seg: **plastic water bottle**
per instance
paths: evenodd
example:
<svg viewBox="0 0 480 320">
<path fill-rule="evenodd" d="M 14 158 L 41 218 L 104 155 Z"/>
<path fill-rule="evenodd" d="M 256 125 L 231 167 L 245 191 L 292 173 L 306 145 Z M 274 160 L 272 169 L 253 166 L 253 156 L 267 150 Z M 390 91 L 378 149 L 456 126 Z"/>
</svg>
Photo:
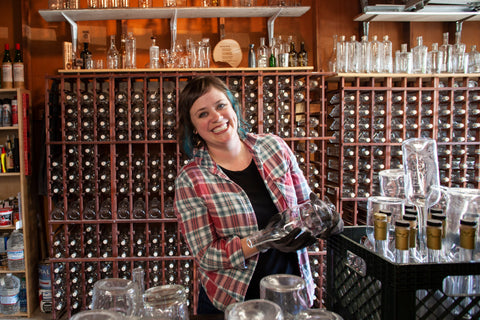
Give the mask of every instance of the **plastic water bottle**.
<svg viewBox="0 0 480 320">
<path fill-rule="evenodd" d="M 8 273 L 6 276 L 0 279 L 0 312 L 3 314 L 14 314 L 19 312 L 20 306 L 19 294 L 20 288 L 20 279 L 12 274 Z"/>
<path fill-rule="evenodd" d="M 23 234 L 18 230 L 14 230 L 11 234 L 7 242 L 7 246 L 8 266 L 9 270 L 25 270 L 24 247 L 24 243 Z"/>
</svg>

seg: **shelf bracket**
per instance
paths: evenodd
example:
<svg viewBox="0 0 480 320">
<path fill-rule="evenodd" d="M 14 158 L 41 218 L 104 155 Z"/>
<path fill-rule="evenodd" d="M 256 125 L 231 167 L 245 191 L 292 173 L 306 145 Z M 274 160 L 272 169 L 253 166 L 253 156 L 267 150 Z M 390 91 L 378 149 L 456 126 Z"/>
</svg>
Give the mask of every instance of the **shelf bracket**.
<svg viewBox="0 0 480 320">
<path fill-rule="evenodd" d="M 364 21 L 363 21 L 362 25 L 363 29 L 363 35 L 367 37 L 368 40 L 369 33 L 369 29 L 370 23 L 377 15 L 373 15 L 373 16 Z"/>
<path fill-rule="evenodd" d="M 74 55 L 76 55 L 77 51 L 77 43 L 78 35 L 77 37 L 78 32 L 78 28 L 77 23 L 62 11 L 61 13 L 62 15 L 71 26 L 72 46 L 72 50 Z"/>
<path fill-rule="evenodd" d="M 175 50 L 176 45 L 177 29 L 177 11 L 176 7 L 173 11 L 172 18 L 171 16 L 170 22 L 171 40 L 171 49 L 172 51 Z"/>
<path fill-rule="evenodd" d="M 269 46 L 271 47 L 273 43 L 274 33 L 274 24 L 277 17 L 279 16 L 283 9 L 281 7 L 275 14 L 268 19 L 267 27 L 268 33 Z"/>
</svg>

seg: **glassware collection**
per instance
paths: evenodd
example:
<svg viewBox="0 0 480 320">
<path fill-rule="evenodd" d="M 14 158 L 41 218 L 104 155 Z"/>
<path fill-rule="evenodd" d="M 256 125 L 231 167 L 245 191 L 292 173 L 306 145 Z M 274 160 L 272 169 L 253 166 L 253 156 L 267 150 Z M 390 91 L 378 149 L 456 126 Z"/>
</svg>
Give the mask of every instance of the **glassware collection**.
<svg viewBox="0 0 480 320">
<path fill-rule="evenodd" d="M 430 50 L 423 43 L 423 37 L 418 35 L 416 44 L 409 52 L 406 44 L 401 44 L 401 49 L 392 53 L 392 43 L 386 34 L 381 41 L 375 34 L 370 42 L 367 36 L 362 36 L 359 42 L 354 34 L 349 40 L 343 35 L 339 37 L 335 34 L 333 51 L 329 61 L 329 71 L 340 73 L 395 73 L 418 74 L 459 73 L 478 73 L 480 69 L 480 53 L 474 44 L 471 48 L 471 52 L 467 51 L 466 45 L 461 42 L 461 32 L 455 32 L 455 40 L 454 44 L 449 44 L 449 32 L 443 34 L 443 44 L 433 43 Z"/>
<path fill-rule="evenodd" d="M 389 260 L 398 263 L 436 263 L 480 261 L 480 255 L 478 233 L 480 198 L 480 193 L 478 189 L 444 187 L 439 184 L 438 161 L 435 140 L 422 138 L 404 140 L 402 145 L 404 165 L 404 197 L 376 196 L 367 198 L 367 236 L 364 240 L 364 245 L 372 249 L 378 254 Z M 398 186 L 397 177 L 391 176 L 383 180 L 381 193 L 387 195 L 392 186 Z"/>
<path fill-rule="evenodd" d="M 326 179 L 334 185 L 340 185 L 343 199 L 365 198 L 379 194 L 379 171 L 386 169 L 403 169 L 401 143 L 408 139 L 420 137 L 435 139 L 438 143 L 439 178 L 441 184 L 453 187 L 476 188 L 479 176 L 475 174 L 475 165 L 479 147 L 478 143 L 480 90 L 476 81 L 470 78 L 458 78 L 447 80 L 442 79 L 436 84 L 427 79 L 417 80 L 393 80 L 388 83 L 384 80 L 364 78 L 365 83 L 356 84 L 346 83 L 342 91 L 335 91 L 331 93 L 327 110 L 329 115 L 329 129 L 328 134 L 333 145 L 326 148 L 328 171 Z M 334 190 L 327 188 L 328 193 L 335 194 Z M 340 176 L 339 168 L 344 168 Z"/>
<path fill-rule="evenodd" d="M 184 44 L 180 41 L 175 39 L 170 48 L 160 48 L 155 37 L 151 37 L 151 44 L 149 48 L 149 62 L 142 66 L 137 63 L 137 48 L 135 35 L 131 32 L 122 34 L 120 45 L 120 49 L 117 48 L 114 34 L 110 36 L 109 45 L 106 56 L 106 65 L 108 69 L 127 69 L 148 68 L 152 69 L 165 68 L 209 68 L 213 65 L 212 58 L 212 50 L 209 38 L 202 38 L 199 42 L 187 37 Z M 274 67 L 303 67 L 308 66 L 308 54 L 305 48 L 305 44 L 302 40 L 298 53 L 295 47 L 294 37 L 291 35 L 283 39 L 281 35 L 272 39 L 272 43 L 269 48 L 265 43 L 265 37 L 260 38 L 260 45 L 256 50 L 254 44 L 250 44 L 248 67 L 257 67 L 261 68 Z M 95 59 L 88 47 L 88 43 L 84 43 L 84 50 L 79 53 L 81 58 L 73 68 L 88 69 L 92 69 L 99 68 L 100 63 L 104 60 Z M 73 61 L 77 61 L 76 57 L 76 53 L 72 53 L 74 57 Z"/>
</svg>

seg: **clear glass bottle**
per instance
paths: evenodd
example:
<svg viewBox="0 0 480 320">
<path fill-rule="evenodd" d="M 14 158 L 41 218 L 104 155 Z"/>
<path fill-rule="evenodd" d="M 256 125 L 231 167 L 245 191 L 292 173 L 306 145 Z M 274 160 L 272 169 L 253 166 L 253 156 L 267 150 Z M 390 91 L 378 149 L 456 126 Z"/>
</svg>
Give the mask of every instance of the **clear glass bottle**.
<svg viewBox="0 0 480 320">
<path fill-rule="evenodd" d="M 336 59 L 337 63 L 337 72 L 340 73 L 345 73 L 349 69 L 348 62 L 348 48 L 346 40 L 345 42 L 345 37 L 346 36 L 342 35 L 337 43 L 337 51 L 336 49 L 337 57 Z"/>
<path fill-rule="evenodd" d="M 468 71 L 470 73 L 479 73 L 480 71 L 480 53 L 478 50 L 477 52 L 477 47 L 476 45 L 472 45 L 471 50 L 469 54 L 469 61 L 468 66 L 469 64 Z"/>
<path fill-rule="evenodd" d="M 129 32 L 125 41 L 125 51 L 126 55 L 125 60 L 125 68 L 130 69 L 135 69 L 136 67 L 136 39 L 132 32 Z"/>
<path fill-rule="evenodd" d="M 424 74 L 428 73 L 427 72 L 427 59 L 428 49 L 423 43 L 423 38 L 424 37 L 421 36 L 417 37 L 417 46 L 412 49 L 413 61 L 413 73 Z"/>
<path fill-rule="evenodd" d="M 465 44 L 461 42 L 461 31 L 460 33 L 459 31 L 455 33 L 455 43 L 453 46 L 453 72 L 460 73 L 466 73 L 468 70 L 468 55 L 466 52 L 466 46 Z"/>
<path fill-rule="evenodd" d="M 437 220 L 427 219 L 427 230 L 426 234 L 427 236 L 427 263 L 439 263 L 443 261 L 441 261 L 442 239 L 442 222 Z"/>
<path fill-rule="evenodd" d="M 388 231 L 389 227 L 388 226 L 387 215 L 384 213 L 374 213 L 374 237 L 375 241 L 374 246 L 374 251 L 379 255 L 394 262 L 395 258 L 391 252 L 388 247 L 388 238 L 389 240 Z"/>
<path fill-rule="evenodd" d="M 417 243 L 419 243 L 417 240 L 418 235 L 417 220 L 417 214 L 416 210 L 406 209 L 405 208 L 405 213 L 403 216 L 403 220 L 407 221 L 410 225 L 409 232 L 409 263 L 419 263 L 423 261 L 418 250 L 417 249 Z M 407 210 L 412 210 L 408 212 Z"/>
<path fill-rule="evenodd" d="M 396 220 L 395 223 L 395 262 L 400 264 L 409 263 L 409 244 L 410 224 L 408 221 L 402 220 Z"/>
<path fill-rule="evenodd" d="M 413 56 L 412 52 L 407 51 L 407 44 L 401 44 L 401 50 L 397 60 L 400 60 L 396 64 L 398 67 L 396 71 L 398 73 L 404 73 L 411 74 L 413 71 Z"/>
<path fill-rule="evenodd" d="M 347 72 L 357 73 L 360 72 L 360 43 L 356 40 L 356 36 L 352 35 L 349 42 L 347 44 L 348 48 L 347 53 L 348 51 L 348 58 L 347 56 L 348 61 L 347 66 L 348 64 L 348 68 Z"/>
<path fill-rule="evenodd" d="M 115 35 L 111 35 L 110 38 L 110 46 L 107 52 L 107 68 L 110 69 L 119 69 L 121 65 L 120 64 L 120 55 L 115 45 Z"/>
<path fill-rule="evenodd" d="M 443 42 L 441 46 L 439 47 L 439 51 L 443 53 L 443 58 L 441 66 L 441 72 L 446 72 L 450 73 L 453 72 L 453 66 L 452 59 L 453 47 L 448 43 L 449 41 L 449 33 L 447 33 L 449 32 L 443 33 Z"/>
<path fill-rule="evenodd" d="M 160 67 L 159 56 L 159 47 L 160 46 L 156 45 L 156 38 L 152 36 L 151 38 L 152 42 L 150 47 L 149 50 L 149 56 L 150 60 L 149 67 L 152 69 L 156 69 Z"/>
<path fill-rule="evenodd" d="M 337 72 L 337 35 L 334 35 L 333 38 L 333 46 L 332 53 L 329 59 L 328 63 L 328 67 L 330 72 Z"/>
<path fill-rule="evenodd" d="M 360 53 L 359 51 L 360 57 L 359 56 L 360 62 L 360 72 L 365 73 L 369 73 L 371 70 L 371 56 L 370 51 L 371 45 L 369 41 L 368 40 L 368 36 L 362 36 L 360 43 Z"/>
<path fill-rule="evenodd" d="M 385 73 L 392 73 L 393 71 L 393 62 L 392 47 L 392 43 L 389 39 L 389 35 L 385 35 L 383 38 L 384 56 L 383 58 L 384 68 L 383 68 Z"/>
<path fill-rule="evenodd" d="M 438 50 L 438 43 L 433 43 L 432 45 L 432 49 L 428 54 L 428 60 L 427 73 L 441 73 L 442 67 L 443 56 L 443 52 Z"/>
<path fill-rule="evenodd" d="M 384 71 L 384 44 L 378 40 L 376 35 L 375 34 L 372 38 L 370 50 L 371 62 L 371 72 L 378 73 L 380 73 Z"/>
<path fill-rule="evenodd" d="M 268 48 L 265 43 L 265 37 L 261 37 L 260 40 L 260 44 L 258 48 L 257 49 L 257 64 L 259 68 L 264 68 L 268 67 L 268 59 L 269 57 L 268 50 L 269 52 Z"/>
</svg>

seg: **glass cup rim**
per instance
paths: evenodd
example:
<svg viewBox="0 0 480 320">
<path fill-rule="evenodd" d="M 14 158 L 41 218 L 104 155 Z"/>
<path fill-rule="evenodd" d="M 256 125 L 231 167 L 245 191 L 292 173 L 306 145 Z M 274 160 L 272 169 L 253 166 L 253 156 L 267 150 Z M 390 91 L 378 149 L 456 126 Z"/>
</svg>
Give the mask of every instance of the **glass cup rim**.
<svg viewBox="0 0 480 320">
<path fill-rule="evenodd" d="M 94 290 L 97 290 L 113 292 L 119 292 L 132 291 L 130 290 L 136 291 L 136 287 L 134 282 L 130 280 L 119 278 L 108 278 L 106 279 L 102 279 L 95 282 L 94 286 Z"/>
<path fill-rule="evenodd" d="M 290 292 L 294 290 L 301 290 L 305 288 L 306 284 L 304 279 L 299 276 L 295 275 L 287 274 L 272 274 L 274 275 L 269 275 L 262 278 L 260 282 L 260 287 L 278 292 Z M 288 280 L 289 282 L 283 281 Z"/>
<path fill-rule="evenodd" d="M 396 176 L 400 177 L 405 175 L 405 173 L 404 169 L 387 169 L 379 171 L 379 176 L 387 176 L 391 177 L 392 176 Z"/>
<path fill-rule="evenodd" d="M 398 204 L 406 203 L 405 202 L 405 200 L 401 198 L 396 197 L 380 196 L 371 196 L 367 198 L 367 203 L 373 203 L 371 202 L 379 203 Z"/>
<path fill-rule="evenodd" d="M 104 320 L 119 320 L 124 318 L 122 314 L 119 313 L 112 310 L 106 310 L 94 309 L 92 310 L 84 310 L 72 316 L 71 320 L 79 320 L 89 316 L 96 315 L 105 316 Z"/>
</svg>

